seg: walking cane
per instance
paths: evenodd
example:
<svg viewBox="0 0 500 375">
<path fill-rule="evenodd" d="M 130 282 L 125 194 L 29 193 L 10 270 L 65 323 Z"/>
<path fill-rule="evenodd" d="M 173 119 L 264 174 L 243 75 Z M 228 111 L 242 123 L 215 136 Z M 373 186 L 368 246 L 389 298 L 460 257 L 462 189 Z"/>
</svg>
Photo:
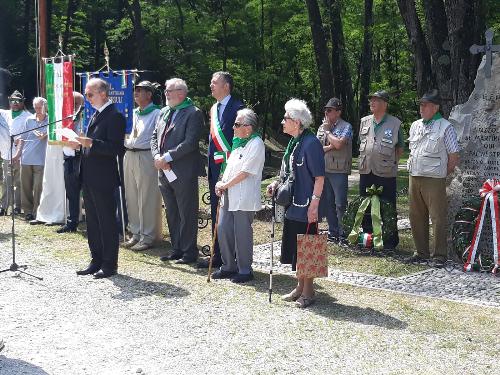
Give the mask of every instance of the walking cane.
<svg viewBox="0 0 500 375">
<path fill-rule="evenodd" d="M 118 154 L 116 157 L 117 162 L 117 166 L 120 184 L 119 187 L 119 191 L 121 214 L 122 229 L 123 237 L 123 242 L 126 242 L 125 222 L 124 219 L 124 204 L 122 196 L 122 188 L 123 180 L 120 171 L 120 164 Z"/>
<path fill-rule="evenodd" d="M 211 279 L 212 266 L 215 248 L 215 245 L 217 237 L 217 232 L 219 216 L 220 200 L 220 198 L 216 209 L 216 219 L 215 223 L 213 236 L 212 241 L 212 245 L 210 250 L 210 254 L 208 271 L 207 282 L 210 283 Z"/>
<path fill-rule="evenodd" d="M 271 220 L 272 224 L 271 239 L 270 260 L 269 281 L 269 303 L 273 302 L 272 301 L 272 297 L 273 265 L 273 250 L 275 231 L 275 193 L 273 190 L 272 197 L 272 215 Z"/>
</svg>

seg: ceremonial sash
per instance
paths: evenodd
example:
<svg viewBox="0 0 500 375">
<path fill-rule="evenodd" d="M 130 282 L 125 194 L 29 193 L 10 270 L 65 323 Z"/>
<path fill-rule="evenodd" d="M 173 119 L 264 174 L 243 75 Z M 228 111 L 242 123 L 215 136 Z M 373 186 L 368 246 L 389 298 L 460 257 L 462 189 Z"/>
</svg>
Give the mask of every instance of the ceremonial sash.
<svg viewBox="0 0 500 375">
<path fill-rule="evenodd" d="M 492 227 L 493 253 L 494 265 L 491 272 L 495 274 L 500 266 L 499 259 L 500 240 L 499 236 L 500 228 L 499 205 L 498 200 L 498 191 L 500 191 L 500 180 L 496 179 L 489 179 L 484 182 L 482 187 L 479 191 L 482 201 L 471 244 L 468 249 L 468 255 L 467 260 L 464 265 L 464 271 L 471 271 L 475 259 L 484 221 L 487 203 L 490 202 L 490 208 Z"/>
<path fill-rule="evenodd" d="M 213 157 L 216 164 L 222 164 L 221 169 L 221 174 L 225 168 L 226 163 L 230 155 L 231 147 L 224 134 L 220 126 L 217 111 L 217 104 L 214 104 L 211 109 L 211 119 L 210 134 L 216 148 L 216 150 Z"/>
</svg>

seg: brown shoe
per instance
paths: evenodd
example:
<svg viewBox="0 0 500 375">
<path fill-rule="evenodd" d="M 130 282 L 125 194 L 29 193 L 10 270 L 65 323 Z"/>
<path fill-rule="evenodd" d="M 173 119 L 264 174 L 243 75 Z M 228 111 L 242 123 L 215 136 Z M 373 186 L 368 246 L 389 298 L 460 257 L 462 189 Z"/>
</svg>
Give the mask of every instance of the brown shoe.
<svg viewBox="0 0 500 375">
<path fill-rule="evenodd" d="M 150 248 L 151 246 L 151 244 L 147 244 L 142 242 L 139 242 L 137 243 L 131 247 L 130 248 L 131 250 L 136 251 L 144 251 Z"/>
</svg>

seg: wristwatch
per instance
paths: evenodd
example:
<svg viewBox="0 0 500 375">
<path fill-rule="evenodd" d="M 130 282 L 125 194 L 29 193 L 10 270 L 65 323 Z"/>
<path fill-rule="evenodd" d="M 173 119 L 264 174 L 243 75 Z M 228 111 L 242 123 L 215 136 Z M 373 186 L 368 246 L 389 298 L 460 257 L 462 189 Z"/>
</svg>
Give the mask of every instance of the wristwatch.
<svg viewBox="0 0 500 375">
<path fill-rule="evenodd" d="M 314 193 L 311 198 L 313 200 L 320 200 L 321 197 L 320 196 L 316 196 Z"/>
</svg>

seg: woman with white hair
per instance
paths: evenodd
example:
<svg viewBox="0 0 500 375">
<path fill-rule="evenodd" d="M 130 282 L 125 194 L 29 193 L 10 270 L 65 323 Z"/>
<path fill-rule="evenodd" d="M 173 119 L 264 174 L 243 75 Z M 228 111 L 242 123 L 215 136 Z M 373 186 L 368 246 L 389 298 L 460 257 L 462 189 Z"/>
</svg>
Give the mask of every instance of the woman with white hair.
<svg viewBox="0 0 500 375">
<path fill-rule="evenodd" d="M 296 271 L 297 251 L 297 234 L 305 234 L 309 225 L 309 233 L 317 233 L 319 199 L 322 193 L 325 171 L 324 155 L 321 143 L 309 129 L 312 120 L 312 116 L 305 102 L 298 99 L 291 99 L 285 105 L 285 114 L 282 121 L 284 133 L 292 135 L 284 155 L 280 175 L 281 181 L 293 172 L 295 177 L 292 202 L 286 209 L 283 230 L 281 253 L 281 263 L 292 264 L 292 270 Z M 297 307 L 305 308 L 314 303 L 314 295 L 313 278 L 299 278 L 297 285 L 293 291 L 283 296 L 284 301 L 296 301 Z M 279 182 L 275 181 L 268 186 L 268 195 L 274 194 Z"/>
<path fill-rule="evenodd" d="M 217 230 L 222 262 L 220 269 L 213 273 L 212 278 L 217 279 L 230 278 L 233 283 L 243 283 L 253 279 L 252 267 L 253 257 L 253 233 L 252 224 L 255 212 L 261 209 L 261 193 L 260 189 L 265 158 L 265 144 L 256 132 L 258 123 L 257 116 L 253 110 L 245 108 L 238 111 L 233 127 L 234 135 L 231 153 L 221 180 L 215 185 L 215 193 L 220 197 L 219 220 Z"/>
<path fill-rule="evenodd" d="M 33 106 L 36 113 L 28 118 L 22 131 L 29 131 L 20 136 L 18 147 L 14 160 L 21 159 L 21 204 L 25 217 L 26 221 L 35 221 L 37 209 L 39 204 L 42 191 L 43 176 L 47 143 L 47 128 L 43 126 L 48 124 L 47 107 L 47 100 L 41 97 L 35 97 L 33 100 Z"/>
</svg>

